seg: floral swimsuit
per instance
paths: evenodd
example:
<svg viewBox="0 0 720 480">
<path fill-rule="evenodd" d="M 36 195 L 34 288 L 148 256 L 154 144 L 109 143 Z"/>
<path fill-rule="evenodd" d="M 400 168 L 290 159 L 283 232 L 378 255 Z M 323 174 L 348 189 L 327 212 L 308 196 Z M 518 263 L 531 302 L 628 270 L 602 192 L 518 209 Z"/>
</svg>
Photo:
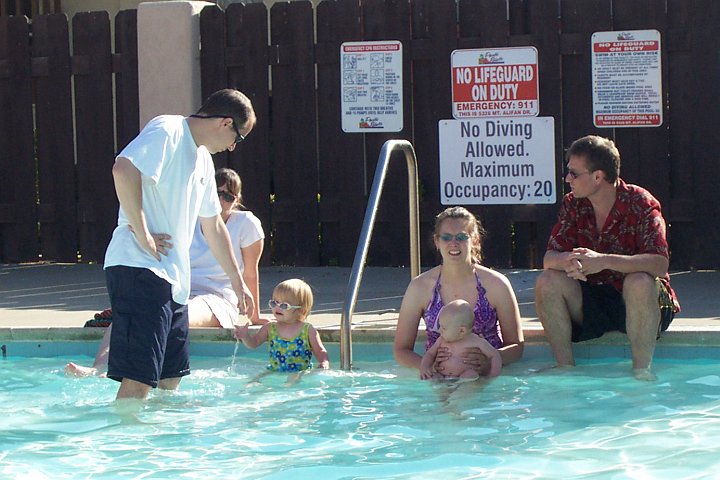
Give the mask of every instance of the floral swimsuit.
<svg viewBox="0 0 720 480">
<path fill-rule="evenodd" d="M 486 296 L 486 292 L 480 281 L 476 271 L 475 276 L 477 285 L 478 299 L 473 310 L 474 316 L 473 333 L 485 338 L 492 346 L 498 349 L 503 346 L 503 342 L 500 333 L 496 310 L 492 306 L 489 302 Z M 439 313 L 444 305 L 440 293 L 441 286 L 440 281 L 441 275 L 438 275 L 438 279 L 434 288 L 433 295 L 423 315 L 426 326 L 427 339 L 426 344 L 426 351 L 430 348 L 440 336 L 439 329 Z"/>
<path fill-rule="evenodd" d="M 304 324 L 299 334 L 294 339 L 285 339 L 278 336 L 277 323 L 269 323 L 268 328 L 269 362 L 267 369 L 272 371 L 287 372 L 296 372 L 306 370 L 312 368 L 312 357 L 313 353 L 309 339 L 309 324 Z"/>
</svg>

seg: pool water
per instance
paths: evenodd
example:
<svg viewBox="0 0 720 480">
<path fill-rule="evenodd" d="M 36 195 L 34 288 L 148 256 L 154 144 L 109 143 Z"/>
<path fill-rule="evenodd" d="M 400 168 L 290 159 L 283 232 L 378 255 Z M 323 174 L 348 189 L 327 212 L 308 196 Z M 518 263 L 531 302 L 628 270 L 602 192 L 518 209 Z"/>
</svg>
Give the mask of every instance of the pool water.
<svg viewBox="0 0 720 480">
<path fill-rule="evenodd" d="M 259 385 L 247 385 L 265 365 L 261 355 L 242 356 L 233 363 L 231 357 L 193 357 L 193 374 L 183 380 L 178 393 L 155 392 L 136 414 L 119 414 L 114 407 L 116 382 L 99 378 L 70 379 L 63 374 L 63 364 L 78 357 L 31 358 L 23 357 L 0 359 L 0 472 L 3 478 L 148 478 L 171 478 L 416 479 L 503 478 L 516 479 L 610 479 L 717 478 L 720 467 L 720 381 L 716 359 L 657 359 L 654 366 L 658 382 L 638 382 L 629 375 L 629 360 L 618 358 L 585 360 L 573 370 L 542 369 L 550 364 L 546 359 L 532 359 L 509 366 L 497 380 L 457 384 L 419 381 L 413 371 L 396 366 L 393 360 L 355 361 L 353 372 L 314 372 L 287 386 L 287 375 L 275 374 L 263 378 Z"/>
</svg>

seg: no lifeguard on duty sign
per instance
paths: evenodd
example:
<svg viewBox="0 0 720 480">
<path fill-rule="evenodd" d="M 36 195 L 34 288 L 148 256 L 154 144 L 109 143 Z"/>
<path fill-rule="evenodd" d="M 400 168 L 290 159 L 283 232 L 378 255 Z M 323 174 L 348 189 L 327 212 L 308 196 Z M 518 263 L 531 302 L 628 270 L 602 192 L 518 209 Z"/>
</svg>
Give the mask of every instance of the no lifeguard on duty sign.
<svg viewBox="0 0 720 480">
<path fill-rule="evenodd" d="M 514 117 L 537 116 L 539 111 L 538 53 L 536 47 L 529 47 L 454 50 L 451 55 L 452 103 L 453 117 L 457 119 L 484 117 Z"/>
</svg>

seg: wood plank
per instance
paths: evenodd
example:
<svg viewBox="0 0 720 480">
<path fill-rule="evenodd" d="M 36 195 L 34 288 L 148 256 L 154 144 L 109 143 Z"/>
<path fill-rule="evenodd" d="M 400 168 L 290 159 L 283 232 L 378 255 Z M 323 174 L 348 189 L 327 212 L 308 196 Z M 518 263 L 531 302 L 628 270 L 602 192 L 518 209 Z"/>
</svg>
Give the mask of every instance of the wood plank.
<svg viewBox="0 0 720 480">
<path fill-rule="evenodd" d="M 316 58 L 318 78 L 319 179 L 321 246 L 320 261 L 322 265 L 352 266 L 364 217 L 366 200 L 365 179 L 365 163 L 362 134 L 343 132 L 341 119 L 340 64 L 340 47 L 343 42 L 359 41 L 361 37 L 359 3 L 354 0 L 341 0 L 337 2 L 321 2 L 317 8 L 317 35 Z"/>
<path fill-rule="evenodd" d="M 47 58 L 47 75 L 35 79 L 39 198 L 42 206 L 51 207 L 52 217 L 41 219 L 40 230 L 41 234 L 43 259 L 64 262 L 76 262 L 79 247 L 76 199 L 77 193 L 73 131 L 70 53 L 68 23 L 63 13 L 37 16 L 33 22 L 33 56 Z"/>
<path fill-rule="evenodd" d="M 271 188 L 270 125 L 269 71 L 267 53 L 268 37 L 267 8 L 262 3 L 248 4 L 234 3 L 229 6 L 226 12 L 227 26 L 227 36 L 225 52 L 236 52 L 239 61 L 226 67 L 227 86 L 239 89 L 251 99 L 257 118 L 256 124 L 252 132 L 242 144 L 227 156 L 228 166 L 236 170 L 243 180 L 243 204 L 260 219 L 266 234 L 265 253 L 261 258 L 261 265 L 271 265 L 272 222 L 270 198 Z"/>
<path fill-rule="evenodd" d="M 121 57 L 120 65 L 113 69 L 115 73 L 116 108 L 116 123 L 117 151 L 121 150 L 140 132 L 139 117 L 138 55 L 137 32 L 137 10 L 124 10 L 119 12 L 115 18 L 115 50 Z"/>
<path fill-rule="evenodd" d="M 4 185 L 0 190 L 0 204 L 11 204 L 17 215 L 10 223 L 0 223 L 0 261 L 5 262 L 36 261 L 40 252 L 37 228 L 37 202 L 34 148 L 31 80 L 30 29 L 26 18 L 18 16 L 0 17 L 0 58 L 7 67 L 7 76 L 0 79 L 0 162 L 0 178 L 13 180 Z"/>
<path fill-rule="evenodd" d="M 704 250 L 698 234 L 698 226 L 704 223 L 697 210 L 695 182 L 695 158 L 693 154 L 695 139 L 694 121 L 697 117 L 694 99 L 699 93 L 695 87 L 695 79 L 697 71 L 693 63 L 691 37 L 691 9 L 695 7 L 694 2 L 672 0 L 668 4 L 668 34 L 661 45 L 666 49 L 667 66 L 667 88 L 668 100 L 672 106 L 669 110 L 666 120 L 669 127 L 669 151 L 671 184 L 670 203 L 663 204 L 663 212 L 668 224 L 668 238 L 671 248 L 670 265 L 671 269 L 694 264 L 697 253 Z"/>
<path fill-rule="evenodd" d="M 693 0 L 689 8 L 690 14 L 689 28 L 692 33 L 690 60 L 693 72 L 689 84 L 673 86 L 678 89 L 686 88 L 695 93 L 691 101 L 692 116 L 686 127 L 692 130 L 692 141 L 689 149 L 682 151 L 676 160 L 679 168 L 690 168 L 692 172 L 692 189 L 695 203 L 699 211 L 693 232 L 678 239 L 680 241 L 693 239 L 686 247 L 693 248 L 693 255 L 684 268 L 718 268 L 720 264 L 720 251 L 713 247 L 720 242 L 720 194 L 717 187 L 717 180 L 720 175 L 720 164 L 717 153 L 720 149 L 720 138 L 718 134 L 720 114 L 720 98 L 717 94 L 717 86 L 720 82 L 720 62 L 717 61 L 720 50 L 720 37 L 717 33 L 717 20 L 720 16 L 720 3 L 712 0 Z M 676 234 L 672 233 L 670 246 L 674 248 Z"/>
<path fill-rule="evenodd" d="M 562 121 L 556 122 L 556 128 L 561 134 L 561 144 L 565 149 L 576 139 L 589 134 L 613 137 L 612 129 L 599 129 L 593 126 L 591 76 L 591 37 L 594 32 L 611 30 L 611 0 L 562 0 L 561 5 L 561 44 L 573 38 L 575 44 L 571 52 L 562 52 L 562 76 L 561 81 L 563 110 L 561 116 Z M 563 169 L 558 169 L 558 185 L 564 187 L 558 191 L 565 194 L 569 191 L 562 174 Z M 582 38 L 582 49 L 578 43 Z"/>
<path fill-rule="evenodd" d="M 225 62 L 226 28 L 226 12 L 215 5 L 204 7 L 200 14 L 200 27 L 201 41 L 200 62 L 202 75 L 201 82 L 201 97 L 206 100 L 213 92 L 227 87 L 227 78 Z"/>
<path fill-rule="evenodd" d="M 102 261 L 117 220 L 118 205 L 111 173 L 115 155 L 112 85 L 112 59 L 109 16 L 107 12 L 83 12 L 75 14 L 72 21 L 73 55 L 87 57 L 93 66 L 87 74 L 79 74 L 74 76 L 78 181 L 78 213 L 80 225 L 80 252 L 83 261 Z"/>
<path fill-rule="evenodd" d="M 379 155 L 384 143 L 391 139 L 403 139 L 411 141 L 413 121 L 412 117 L 411 92 L 410 48 L 411 42 L 410 5 L 407 1 L 397 0 L 371 0 L 362 2 L 363 41 L 398 40 L 403 44 L 403 130 L 395 133 L 365 133 L 365 140 L 367 175 L 367 191 L 371 190 Z M 392 156 L 385 180 L 385 184 L 368 253 L 368 265 L 409 265 L 409 243 L 407 169 L 405 165 L 404 155 L 400 152 L 395 152 Z"/>
<path fill-rule="evenodd" d="M 314 30 L 312 5 L 308 2 L 276 3 L 271 9 L 271 43 L 289 50 L 295 63 L 272 65 L 272 131 L 274 139 L 272 143 L 272 170 L 275 201 L 286 205 L 288 214 L 279 209 L 273 209 L 273 227 L 278 236 L 273 238 L 273 252 L 277 263 L 304 266 L 319 265 L 318 220 L 318 172 L 316 139 L 317 131 L 316 125 L 315 70 L 313 54 L 314 50 Z"/>
</svg>

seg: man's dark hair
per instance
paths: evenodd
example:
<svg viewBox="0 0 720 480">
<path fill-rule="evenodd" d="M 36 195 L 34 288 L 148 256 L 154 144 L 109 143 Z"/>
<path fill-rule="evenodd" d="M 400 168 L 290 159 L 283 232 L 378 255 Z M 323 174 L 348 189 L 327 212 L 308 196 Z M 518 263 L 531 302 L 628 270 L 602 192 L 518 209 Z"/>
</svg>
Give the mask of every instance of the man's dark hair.
<svg viewBox="0 0 720 480">
<path fill-rule="evenodd" d="M 620 168 L 621 160 L 619 151 L 613 141 L 607 138 L 593 135 L 588 135 L 574 141 L 568 149 L 566 155 L 566 163 L 572 156 L 585 157 L 588 169 L 592 172 L 599 170 L 604 172 L 606 180 L 610 183 L 614 183 L 617 179 L 620 173 Z"/>
<path fill-rule="evenodd" d="M 246 125 L 249 120 L 255 121 L 255 114 L 251 102 L 248 97 L 241 92 L 235 89 L 223 89 L 215 92 L 207 99 L 197 113 L 204 115 L 217 115 L 226 116 L 232 118 L 238 129 L 242 129 Z"/>
</svg>

